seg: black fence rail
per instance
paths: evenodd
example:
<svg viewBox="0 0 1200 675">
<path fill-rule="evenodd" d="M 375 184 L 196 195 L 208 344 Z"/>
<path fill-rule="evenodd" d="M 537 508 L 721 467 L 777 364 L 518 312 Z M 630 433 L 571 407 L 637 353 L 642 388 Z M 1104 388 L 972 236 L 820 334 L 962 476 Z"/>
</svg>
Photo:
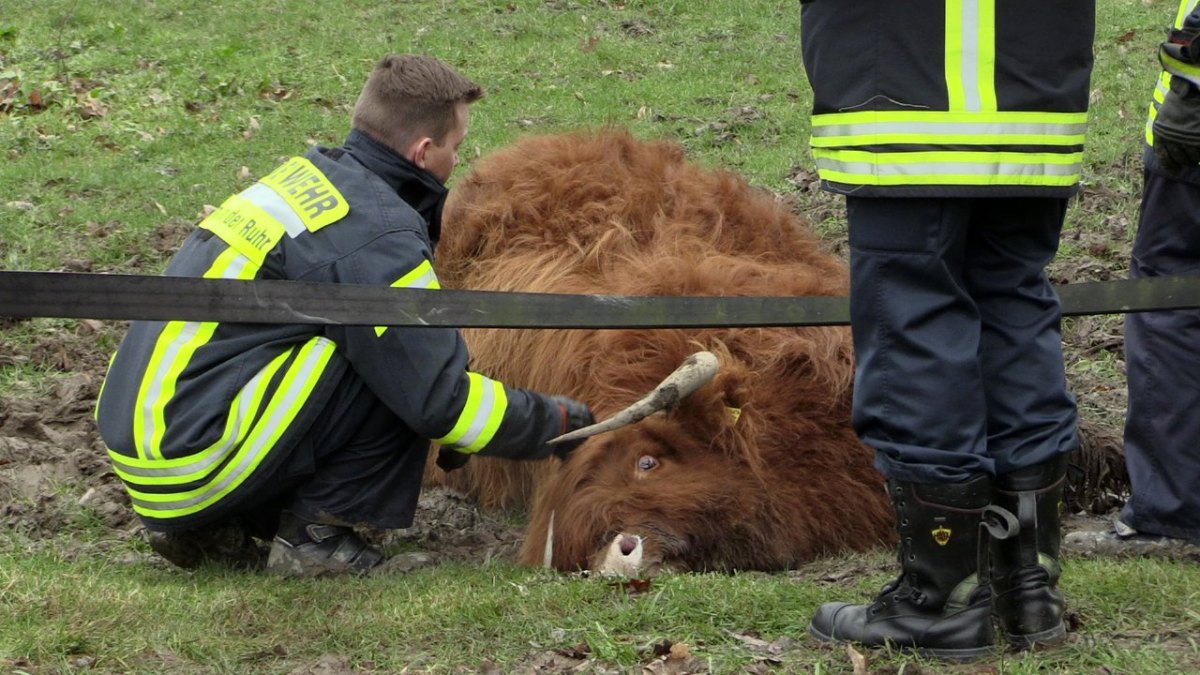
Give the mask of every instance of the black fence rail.
<svg viewBox="0 0 1200 675">
<path fill-rule="evenodd" d="M 710 297 L 581 295 L 408 288 L 270 280 L 249 281 L 139 275 L 20 271 L 0 271 L 0 317 L 21 318 L 50 317 L 113 320 L 164 320 L 427 327 L 552 328 L 679 328 L 843 325 L 850 322 L 847 297 Z M 1165 277 L 1057 285 L 1065 316 L 1200 308 L 1200 277 Z"/>
</svg>

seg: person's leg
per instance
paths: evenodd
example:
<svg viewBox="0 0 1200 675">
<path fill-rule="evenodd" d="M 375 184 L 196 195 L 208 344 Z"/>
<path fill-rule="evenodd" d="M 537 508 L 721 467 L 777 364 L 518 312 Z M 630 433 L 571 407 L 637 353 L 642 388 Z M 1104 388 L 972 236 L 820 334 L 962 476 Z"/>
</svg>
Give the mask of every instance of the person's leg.
<svg viewBox="0 0 1200 675">
<path fill-rule="evenodd" d="M 1020 531 L 1017 537 L 992 541 L 991 572 L 996 610 L 1010 642 L 1022 648 L 1055 642 L 1065 636 L 1065 601 L 1059 589 L 1061 526 L 1059 506 L 1065 480 L 1066 454 L 1078 448 L 1076 404 L 1067 387 L 1061 344 L 1061 304 L 1044 271 L 1056 252 L 1068 200 L 1049 198 L 979 199 L 967 247 L 966 282 L 981 311 L 980 359 L 987 403 L 988 452 L 996 464 L 994 504 L 1018 516 Z"/>
<path fill-rule="evenodd" d="M 1128 383 L 1128 399 L 1124 451 L 1131 482 L 1131 498 L 1122 510 L 1121 520 L 1139 532 L 1187 540 L 1200 540 L 1200 434 L 1200 309 L 1126 314 L 1125 321 L 1125 348 Z M 1147 172 L 1139 222 L 1131 263 L 1131 277 L 1200 276 L 1200 187 Z"/>
<path fill-rule="evenodd" d="M 1067 386 L 1061 342 L 1061 303 L 1044 270 L 1056 253 L 1067 204 L 1066 198 L 1005 198 L 977 200 L 967 244 L 969 264 L 964 272 L 965 285 L 979 309 L 981 329 L 978 359 L 981 368 L 987 415 L 987 452 L 998 476 L 1050 460 L 1078 448 L 1076 403 Z"/>
<path fill-rule="evenodd" d="M 307 438 L 302 452 L 311 453 L 311 467 L 303 467 L 289 507 L 290 512 L 307 520 L 384 529 L 406 528 L 412 524 L 430 442 L 419 438 L 365 386 L 343 411 L 332 410 L 326 418 L 327 423 L 316 425 Z"/>
<path fill-rule="evenodd" d="M 310 432 L 295 449 L 280 483 L 290 485 L 290 502 L 282 514 L 268 562 L 268 571 L 285 576 L 314 576 L 349 572 L 364 573 L 383 561 L 383 554 L 361 538 L 354 528 L 362 526 L 384 529 L 406 528 L 412 523 L 427 455 L 428 441 L 416 437 L 362 382 L 350 374 L 351 379 L 314 424 Z"/>
<path fill-rule="evenodd" d="M 847 205 L 851 254 L 851 322 L 856 360 L 853 423 L 860 438 L 877 451 L 876 464 L 885 477 L 920 483 L 959 482 L 994 469 L 986 451 L 986 406 L 979 362 L 980 321 L 978 311 L 963 282 L 964 251 L 973 199 L 848 198 Z"/>
<path fill-rule="evenodd" d="M 900 577 L 883 588 L 871 604 L 826 603 L 810 623 L 809 633 L 820 641 L 855 641 L 870 646 L 889 644 L 942 658 L 966 660 L 992 653 L 995 643 L 989 585 L 980 562 L 987 559 L 982 530 L 991 498 L 991 462 L 986 454 L 985 401 L 978 354 L 980 330 L 979 312 L 963 283 L 964 248 L 970 220 L 972 199 L 859 199 L 847 198 L 851 251 L 851 316 L 857 362 L 853 419 L 862 440 L 876 449 L 876 465 L 889 478 L 888 487 L 898 520 Z M 997 535 L 1009 533 L 997 525 Z"/>
</svg>

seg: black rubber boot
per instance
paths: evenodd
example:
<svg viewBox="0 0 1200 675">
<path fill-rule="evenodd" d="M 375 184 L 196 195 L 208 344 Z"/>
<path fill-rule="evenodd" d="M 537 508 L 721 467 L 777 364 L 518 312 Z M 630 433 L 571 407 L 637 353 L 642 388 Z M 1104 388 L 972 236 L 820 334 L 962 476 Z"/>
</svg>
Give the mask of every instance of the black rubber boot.
<svg viewBox="0 0 1200 675">
<path fill-rule="evenodd" d="M 995 504 L 1017 515 L 1020 525 L 1019 536 L 1010 539 L 992 542 L 992 575 L 996 612 L 1011 644 L 1020 648 L 1054 644 L 1063 640 L 1067 631 L 1064 622 L 1065 599 L 1057 585 L 1060 575 L 1061 520 L 1060 509 L 1067 463 L 1065 456 L 1061 455 L 1055 459 L 1001 476 L 996 481 L 994 499 Z"/>
<path fill-rule="evenodd" d="M 243 569 L 261 569 L 268 559 L 265 549 L 259 546 L 240 524 L 234 521 L 227 522 L 176 532 L 147 532 L 147 540 L 151 548 L 162 557 L 177 566 L 186 569 L 194 569 L 206 564 L 214 564 Z"/>
<path fill-rule="evenodd" d="M 872 604 L 827 603 L 819 608 L 809 628 L 810 635 L 821 641 L 855 642 L 870 647 L 889 645 L 938 658 L 965 661 L 993 654 L 996 642 L 992 618 L 991 595 L 986 571 L 989 535 L 982 531 L 990 509 L 991 487 L 989 477 L 981 474 L 970 480 L 957 484 L 924 485 L 889 480 L 888 487 L 896 513 L 900 542 L 898 554 L 902 574 L 883 588 Z M 990 525 L 992 533 L 1003 536 L 1008 531 L 998 525 Z M 1016 526 L 1009 514 L 1005 527 Z M 981 560 L 985 569 L 979 574 Z"/>
<path fill-rule="evenodd" d="M 384 555 L 361 538 L 352 527 L 308 521 L 286 511 L 281 516 L 279 528 L 271 548 L 266 568 L 271 574 L 290 577 L 313 577 L 346 574 L 365 574 L 384 561 Z"/>
</svg>

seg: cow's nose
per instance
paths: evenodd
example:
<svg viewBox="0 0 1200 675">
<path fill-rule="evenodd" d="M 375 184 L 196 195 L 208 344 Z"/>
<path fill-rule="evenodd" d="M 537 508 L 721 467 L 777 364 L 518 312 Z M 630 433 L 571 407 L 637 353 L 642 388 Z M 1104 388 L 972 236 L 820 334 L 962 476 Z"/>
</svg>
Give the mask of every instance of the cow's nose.
<svg viewBox="0 0 1200 675">
<path fill-rule="evenodd" d="M 623 555 L 630 555 L 636 550 L 640 542 L 637 537 L 629 535 L 623 535 L 620 540 L 619 544 L 620 550 Z"/>
</svg>

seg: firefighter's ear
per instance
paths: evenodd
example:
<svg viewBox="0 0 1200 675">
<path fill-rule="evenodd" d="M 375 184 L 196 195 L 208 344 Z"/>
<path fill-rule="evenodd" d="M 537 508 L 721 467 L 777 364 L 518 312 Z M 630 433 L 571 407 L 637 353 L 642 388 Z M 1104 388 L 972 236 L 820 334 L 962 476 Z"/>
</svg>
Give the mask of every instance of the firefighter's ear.
<svg viewBox="0 0 1200 675">
<path fill-rule="evenodd" d="M 405 156 L 414 164 L 420 168 L 426 169 L 426 155 L 430 146 L 434 144 L 433 138 L 428 137 L 420 137 L 410 145 L 409 149 Z"/>
</svg>

